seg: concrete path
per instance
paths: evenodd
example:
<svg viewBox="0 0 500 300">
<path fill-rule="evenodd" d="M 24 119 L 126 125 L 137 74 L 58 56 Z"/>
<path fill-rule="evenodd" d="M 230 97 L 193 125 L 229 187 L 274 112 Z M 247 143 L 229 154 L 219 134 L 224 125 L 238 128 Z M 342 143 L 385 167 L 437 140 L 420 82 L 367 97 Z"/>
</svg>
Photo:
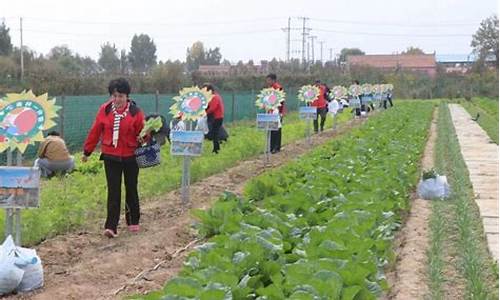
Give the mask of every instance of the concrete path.
<svg viewBox="0 0 500 300">
<path fill-rule="evenodd" d="M 487 134 L 476 122 L 472 120 L 470 115 L 461 105 L 455 104 L 450 104 L 449 107 L 464 160 L 469 170 L 469 174 L 477 204 L 481 215 L 490 253 L 498 262 L 499 248 L 499 210 L 498 206 L 499 198 L 499 185 L 498 145 L 491 141 Z"/>
</svg>

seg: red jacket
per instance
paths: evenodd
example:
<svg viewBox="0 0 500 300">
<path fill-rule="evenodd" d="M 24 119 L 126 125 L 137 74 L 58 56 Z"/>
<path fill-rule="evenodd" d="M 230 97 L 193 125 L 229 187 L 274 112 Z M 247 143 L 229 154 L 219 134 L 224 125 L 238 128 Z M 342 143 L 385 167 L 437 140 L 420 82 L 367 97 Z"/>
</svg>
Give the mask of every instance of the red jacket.
<svg viewBox="0 0 500 300">
<path fill-rule="evenodd" d="M 208 105 L 208 106 L 206 110 L 206 114 L 208 115 L 212 114 L 213 115 L 214 119 L 223 119 L 224 115 L 224 106 L 223 101 L 221 97 L 218 93 L 214 93 L 211 100 Z"/>
<path fill-rule="evenodd" d="M 327 106 L 327 102 L 325 98 L 325 89 L 324 85 L 320 85 L 319 87 L 320 91 L 318 98 L 314 100 L 311 104 L 311 106 L 319 108 L 324 108 Z"/>
<path fill-rule="evenodd" d="M 137 138 L 144 125 L 144 115 L 140 108 L 133 101 L 129 101 L 129 111 L 126 116 L 122 119 L 120 123 L 118 144 L 116 148 L 112 145 L 113 139 L 113 131 L 114 115 L 111 110 L 111 101 L 107 101 L 100 108 L 96 116 L 96 118 L 89 132 L 86 140 L 84 144 L 84 154 L 88 156 L 93 152 L 98 142 L 101 141 L 101 153 L 104 154 L 120 158 L 124 158 L 133 157 L 138 146 Z"/>
<path fill-rule="evenodd" d="M 286 112 L 285 101 L 282 101 L 280 106 L 278 107 L 279 113 L 280 115 L 284 115 Z M 282 91 L 283 89 L 282 85 L 277 82 L 276 82 L 272 84 L 271 88 Z"/>
</svg>

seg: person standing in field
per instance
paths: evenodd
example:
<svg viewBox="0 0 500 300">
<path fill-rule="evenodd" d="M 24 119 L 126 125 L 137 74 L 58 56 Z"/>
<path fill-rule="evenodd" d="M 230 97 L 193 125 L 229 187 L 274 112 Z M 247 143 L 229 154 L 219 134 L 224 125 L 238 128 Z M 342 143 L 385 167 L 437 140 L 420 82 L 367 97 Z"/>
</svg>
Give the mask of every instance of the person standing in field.
<svg viewBox="0 0 500 300">
<path fill-rule="evenodd" d="M 63 173 L 70 172 L 74 169 L 74 158 L 70 155 L 65 143 L 57 131 L 51 131 L 39 147 L 37 154 L 38 159 L 35 160 L 34 166 L 39 167 L 42 177 L 50 177 L 56 173 L 59 172 Z"/>
<path fill-rule="evenodd" d="M 321 132 L 323 132 L 327 114 L 327 101 L 325 97 L 326 92 L 326 88 L 325 85 L 321 84 L 320 80 L 316 80 L 315 85 L 317 87 L 321 90 L 318 96 L 311 104 L 311 106 L 316 107 L 317 111 L 316 119 L 313 122 L 314 129 L 315 133 L 318 133 L 318 126 Z M 318 122 L 321 117 L 321 120 L 319 125 Z"/>
<path fill-rule="evenodd" d="M 139 170 L 135 155 L 135 151 L 139 144 L 145 142 L 139 135 L 144 126 L 144 115 L 141 109 L 129 97 L 131 90 L 130 86 L 126 79 L 120 78 L 110 81 L 108 89 L 111 98 L 99 108 L 93 124 L 84 143 L 84 153 L 82 157 L 82 162 L 86 162 L 100 141 L 101 145 L 101 153 L 100 158 L 104 163 L 107 185 L 107 214 L 104 235 L 111 239 L 118 235 L 117 228 L 120 217 L 122 174 L 124 179 L 126 196 L 125 214 L 129 232 L 138 232 L 140 215 L 139 199 L 137 186 Z"/>
<path fill-rule="evenodd" d="M 286 111 L 285 102 L 286 101 L 282 101 L 279 106 L 277 110 L 273 111 L 268 111 L 268 113 L 278 113 L 280 116 L 280 128 L 276 131 L 271 131 L 271 139 L 270 143 L 271 149 L 270 149 L 273 154 L 281 151 L 282 126 L 283 122 L 283 118 Z M 282 85 L 277 82 L 277 78 L 276 74 L 271 73 L 266 76 L 266 83 L 267 87 L 282 91 L 283 89 Z"/>
<path fill-rule="evenodd" d="M 223 123 L 224 113 L 224 105 L 223 100 L 219 93 L 214 89 L 213 85 L 209 83 L 205 83 L 202 87 L 213 93 L 212 98 L 209 102 L 208 106 L 206 110 L 207 118 L 207 123 L 211 122 L 212 125 L 207 135 L 213 142 L 213 153 L 217 154 L 220 150 L 220 143 L 219 139 L 220 135 L 220 131 Z"/>
</svg>

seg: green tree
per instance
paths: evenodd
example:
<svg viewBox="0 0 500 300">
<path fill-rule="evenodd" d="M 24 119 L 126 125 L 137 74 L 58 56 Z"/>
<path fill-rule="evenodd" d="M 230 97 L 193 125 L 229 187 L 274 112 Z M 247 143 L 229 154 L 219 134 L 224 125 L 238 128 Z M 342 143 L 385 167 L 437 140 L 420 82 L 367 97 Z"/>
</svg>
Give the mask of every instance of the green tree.
<svg viewBox="0 0 500 300">
<path fill-rule="evenodd" d="M 12 43 L 11 42 L 11 38 L 9 33 L 10 29 L 8 28 L 4 22 L 0 25 L 0 55 L 7 55 L 11 54 L 13 47 Z"/>
<path fill-rule="evenodd" d="M 425 52 L 421 49 L 417 47 L 409 46 L 405 51 L 401 52 L 401 54 L 406 55 L 412 55 L 425 54 Z"/>
<path fill-rule="evenodd" d="M 67 45 L 59 45 L 61 46 L 56 46 L 54 47 L 49 51 L 48 58 L 52 60 L 58 60 L 65 57 L 72 57 L 73 55 L 72 51 L 71 51 Z"/>
<path fill-rule="evenodd" d="M 192 72 L 198 69 L 200 64 L 204 64 L 205 60 L 205 52 L 203 43 L 200 41 L 196 41 L 191 47 L 187 49 L 186 63 L 188 71 Z"/>
<path fill-rule="evenodd" d="M 489 55 L 493 55 L 495 58 L 495 64 L 498 68 L 499 54 L 499 21 L 497 16 L 494 15 L 482 21 L 479 28 L 473 36 L 471 43 L 471 47 L 473 47 L 475 52 L 478 57 L 480 62 L 484 62 Z"/>
<path fill-rule="evenodd" d="M 156 46 L 154 42 L 148 35 L 144 34 L 134 35 L 131 42 L 131 46 L 128 58 L 133 71 L 140 73 L 145 73 L 149 71 L 156 63 L 157 58 L 156 53 Z"/>
<path fill-rule="evenodd" d="M 221 48 L 217 47 L 213 49 L 209 49 L 205 54 L 204 64 L 209 65 L 220 65 L 220 64 L 222 57 L 221 52 L 220 54 L 220 49 Z"/>
<path fill-rule="evenodd" d="M 101 46 L 101 51 L 99 55 L 98 63 L 106 72 L 116 74 L 120 71 L 120 59 L 118 56 L 118 51 L 115 45 L 111 45 L 109 42 L 102 45 Z"/>
<path fill-rule="evenodd" d="M 365 55 L 365 52 L 364 52 L 358 48 L 343 48 L 340 53 L 339 60 L 340 63 L 342 63 L 346 61 L 348 55 Z"/>
<path fill-rule="evenodd" d="M 120 73 L 123 74 L 127 74 L 129 70 L 129 63 L 127 54 L 125 49 L 122 49 L 120 53 Z"/>
</svg>

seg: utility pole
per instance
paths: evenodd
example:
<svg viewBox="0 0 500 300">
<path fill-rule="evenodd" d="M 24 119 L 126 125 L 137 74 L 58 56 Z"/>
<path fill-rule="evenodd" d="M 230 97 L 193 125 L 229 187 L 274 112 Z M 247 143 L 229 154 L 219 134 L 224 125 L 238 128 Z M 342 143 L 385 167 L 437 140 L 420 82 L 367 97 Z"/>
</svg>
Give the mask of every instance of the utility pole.
<svg viewBox="0 0 500 300">
<path fill-rule="evenodd" d="M 323 46 L 325 42 L 323 41 L 319 41 L 320 45 L 320 60 L 323 65 Z"/>
<path fill-rule="evenodd" d="M 314 40 L 318 37 L 316 36 L 311 36 L 309 37 L 311 41 L 311 47 L 312 61 L 313 65 L 315 62 L 314 47 Z"/>
<path fill-rule="evenodd" d="M 21 68 L 21 82 L 25 81 L 24 80 L 24 67 L 23 42 L 23 26 L 22 28 L 23 23 L 22 16 L 20 19 L 20 52 L 21 58 L 20 56 Z"/>
<path fill-rule="evenodd" d="M 307 64 L 309 64 L 310 60 L 310 44 L 308 40 L 307 45 Z"/>
<path fill-rule="evenodd" d="M 291 19 L 289 16 L 288 21 L 288 26 L 285 28 L 283 28 L 281 29 L 287 33 L 287 43 L 286 45 L 287 49 L 286 60 L 288 62 L 290 61 L 290 57 L 291 39 Z"/>
<path fill-rule="evenodd" d="M 304 17 L 300 17 L 298 18 L 302 20 L 302 61 L 304 65 L 306 61 L 306 37 L 308 34 L 308 32 L 307 31 L 311 29 L 306 28 L 306 21 L 310 18 Z"/>
</svg>

